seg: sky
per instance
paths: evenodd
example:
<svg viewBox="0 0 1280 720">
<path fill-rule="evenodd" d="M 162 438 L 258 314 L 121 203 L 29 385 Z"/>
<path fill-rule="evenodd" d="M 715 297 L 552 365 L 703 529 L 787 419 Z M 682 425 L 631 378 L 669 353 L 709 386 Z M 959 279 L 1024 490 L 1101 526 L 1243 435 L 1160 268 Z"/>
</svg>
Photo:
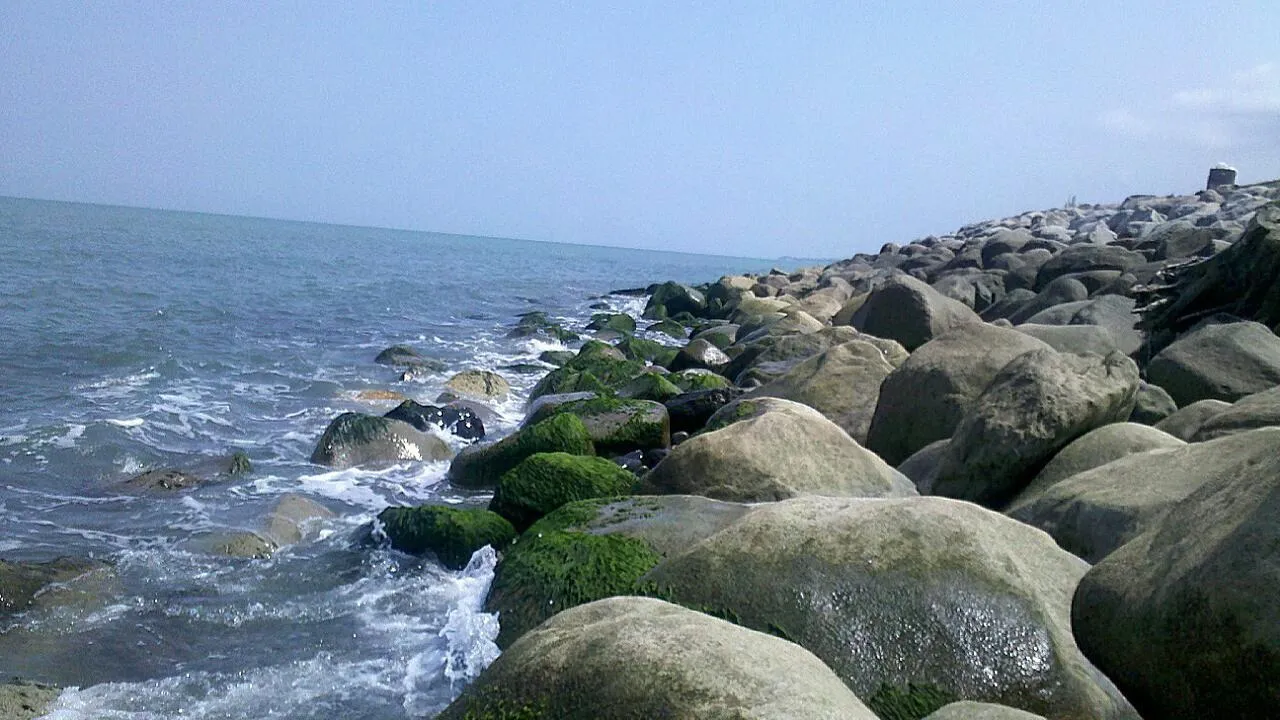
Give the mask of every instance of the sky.
<svg viewBox="0 0 1280 720">
<path fill-rule="evenodd" d="M 76 2 L 0 0 L 0 195 L 102 203 L 540 240 L 761 257 L 837 258 L 956 229 L 965 223 L 1078 201 L 1116 202 L 1130 193 L 1194 193 L 1217 161 L 1237 166 L 1242 183 L 1280 178 L 1280 1 L 1027 1 L 737 2 L 533 2 Z"/>
</svg>

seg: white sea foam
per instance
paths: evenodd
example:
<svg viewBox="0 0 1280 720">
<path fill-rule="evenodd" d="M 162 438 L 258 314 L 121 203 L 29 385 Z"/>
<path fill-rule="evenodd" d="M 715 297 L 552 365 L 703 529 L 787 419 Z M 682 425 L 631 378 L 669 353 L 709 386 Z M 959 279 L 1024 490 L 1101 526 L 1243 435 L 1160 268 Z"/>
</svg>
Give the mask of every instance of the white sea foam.
<svg viewBox="0 0 1280 720">
<path fill-rule="evenodd" d="M 107 423 L 120 428 L 131 428 L 138 427 L 144 424 L 144 419 L 137 417 L 132 418 L 119 419 L 111 418 L 106 419 Z"/>
</svg>

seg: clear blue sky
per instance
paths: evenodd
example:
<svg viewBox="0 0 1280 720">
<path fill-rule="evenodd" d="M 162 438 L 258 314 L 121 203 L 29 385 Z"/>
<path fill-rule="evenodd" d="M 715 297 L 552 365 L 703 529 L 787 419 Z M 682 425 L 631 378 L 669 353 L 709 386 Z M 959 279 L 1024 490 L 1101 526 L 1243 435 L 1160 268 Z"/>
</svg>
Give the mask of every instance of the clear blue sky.
<svg viewBox="0 0 1280 720">
<path fill-rule="evenodd" d="M 76 2 L 0 2 L 0 194 L 572 242 L 762 256 L 843 256 L 981 220 L 1060 204 L 1073 194 L 1082 202 L 1118 200 L 1130 193 L 1198 190 L 1213 162 L 1238 165 L 1243 183 L 1280 177 L 1280 1 L 1012 2 L 438 2 L 380 3 Z"/>
</svg>

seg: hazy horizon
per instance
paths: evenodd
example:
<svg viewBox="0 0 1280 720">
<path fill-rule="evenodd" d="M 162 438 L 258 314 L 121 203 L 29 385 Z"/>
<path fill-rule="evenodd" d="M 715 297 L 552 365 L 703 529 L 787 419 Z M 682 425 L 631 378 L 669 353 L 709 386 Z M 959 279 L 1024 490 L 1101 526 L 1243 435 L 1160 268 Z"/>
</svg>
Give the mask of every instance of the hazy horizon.
<svg viewBox="0 0 1280 720">
<path fill-rule="evenodd" d="M 972 9 L 967 3 L 795 3 L 780 10 L 766 3 L 650 3 L 635 7 L 391 3 L 359 11 L 338 3 L 236 3 L 184 6 L 0 1 L 0 21 L 15 30 L 0 49 L 0 134 L 0 195 L 469 235 L 761 258 L 834 259 L 1065 201 L 1111 202 L 1135 193 L 1189 193 L 1202 188 L 1209 166 L 1224 161 L 1239 167 L 1241 184 L 1280 178 L 1280 47 L 1251 41 L 1251 33 L 1280 24 L 1280 4 L 1256 1 L 1206 11 L 1203 4 L 1135 2 L 1033 8 L 1012 3 Z"/>
</svg>

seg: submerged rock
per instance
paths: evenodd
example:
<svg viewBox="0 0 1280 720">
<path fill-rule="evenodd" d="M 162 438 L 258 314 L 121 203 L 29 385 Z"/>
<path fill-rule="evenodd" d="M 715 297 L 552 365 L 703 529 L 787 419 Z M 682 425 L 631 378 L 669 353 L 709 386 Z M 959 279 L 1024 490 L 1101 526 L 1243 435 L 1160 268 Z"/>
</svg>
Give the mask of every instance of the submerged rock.
<svg viewBox="0 0 1280 720">
<path fill-rule="evenodd" d="M 0 617 L 8 613 L 25 611 L 35 603 L 37 596 L 42 594 L 51 586 L 62 584 L 104 567 L 103 563 L 95 560 L 65 557 L 45 562 L 11 562 L 0 560 Z"/>
<path fill-rule="evenodd" d="M 387 464 L 408 460 L 429 461 L 448 460 L 454 453 L 441 438 L 421 432 L 408 423 L 398 420 L 356 413 L 343 413 L 331 422 L 320 439 L 310 459 L 312 463 L 343 469 L 362 465 Z"/>
<path fill-rule="evenodd" d="M 744 720 L 877 720 L 875 716 L 812 654 L 786 641 L 656 599 L 619 596 L 569 609 L 524 636 L 495 662 L 440 715 L 441 720 L 510 717 L 542 717 L 569 720 L 617 720 L 636 718 L 733 718 Z"/>
<path fill-rule="evenodd" d="M 61 693 L 61 689 L 54 686 L 15 679 L 9 682 L 0 684 L 0 718 L 7 720 L 31 720 L 45 715 L 53 703 Z"/>
<path fill-rule="evenodd" d="M 423 432 L 429 432 L 434 428 L 445 430 L 463 439 L 483 439 L 485 435 L 484 425 L 480 417 L 469 408 L 457 406 L 440 407 L 431 405 L 423 405 L 411 400 L 406 400 L 383 416 L 385 417 L 406 422 Z"/>
</svg>

